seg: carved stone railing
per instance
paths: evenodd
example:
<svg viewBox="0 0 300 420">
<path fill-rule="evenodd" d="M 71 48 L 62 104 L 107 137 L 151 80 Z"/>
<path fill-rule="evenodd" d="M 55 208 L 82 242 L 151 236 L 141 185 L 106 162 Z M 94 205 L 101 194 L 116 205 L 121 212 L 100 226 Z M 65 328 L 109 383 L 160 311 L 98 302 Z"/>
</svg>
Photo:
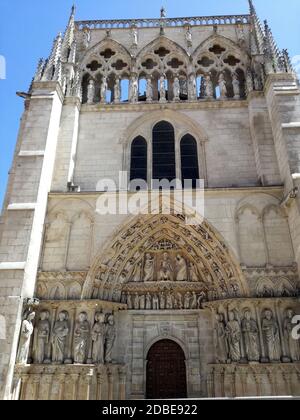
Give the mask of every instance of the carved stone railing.
<svg viewBox="0 0 300 420">
<path fill-rule="evenodd" d="M 201 26 L 222 25 L 245 24 L 250 24 L 251 15 L 241 15 L 219 16 L 191 17 L 171 18 L 138 19 L 110 20 L 99 20 L 77 21 L 76 25 L 79 30 L 86 28 L 93 29 L 117 29 L 121 28 L 125 29 L 134 26 L 141 28 L 162 27 L 160 26 L 169 27 L 178 27 L 187 25 L 192 26 Z"/>
</svg>

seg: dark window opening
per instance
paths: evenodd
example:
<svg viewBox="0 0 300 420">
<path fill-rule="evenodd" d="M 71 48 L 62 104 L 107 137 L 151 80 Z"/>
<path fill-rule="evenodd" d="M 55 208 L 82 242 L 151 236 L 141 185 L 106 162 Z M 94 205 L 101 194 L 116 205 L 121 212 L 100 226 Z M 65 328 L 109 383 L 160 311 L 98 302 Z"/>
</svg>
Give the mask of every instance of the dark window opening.
<svg viewBox="0 0 300 420">
<path fill-rule="evenodd" d="M 147 145 L 146 140 L 140 136 L 133 140 L 131 147 L 131 162 L 130 177 L 130 181 L 141 179 L 147 182 Z"/>
<path fill-rule="evenodd" d="M 171 182 L 176 178 L 176 171 L 175 148 L 175 140 L 174 127 L 169 123 L 164 121 L 159 123 L 154 127 L 153 132 L 153 175 L 152 177 L 154 181 L 166 179 Z"/>
<path fill-rule="evenodd" d="M 182 183 L 184 188 L 190 187 L 195 188 L 197 187 L 197 181 L 199 178 L 199 171 L 198 156 L 197 143 L 193 136 L 188 134 L 182 138 L 180 146 L 181 152 L 181 163 Z M 187 180 L 192 180 L 191 185 L 187 184 Z"/>
</svg>

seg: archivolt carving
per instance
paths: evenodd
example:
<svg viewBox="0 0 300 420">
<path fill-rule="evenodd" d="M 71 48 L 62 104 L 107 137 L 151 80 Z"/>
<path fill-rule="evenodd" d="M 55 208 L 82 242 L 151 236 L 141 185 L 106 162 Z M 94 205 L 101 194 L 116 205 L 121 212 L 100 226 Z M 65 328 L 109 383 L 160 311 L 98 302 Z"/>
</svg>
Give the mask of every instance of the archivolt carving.
<svg viewBox="0 0 300 420">
<path fill-rule="evenodd" d="M 231 296 L 243 296 L 248 294 L 248 290 L 244 281 L 243 276 L 227 248 L 206 221 L 202 225 L 190 226 L 185 223 L 185 216 L 174 214 L 172 215 L 152 215 L 133 220 L 128 226 L 118 233 L 114 240 L 95 261 L 88 275 L 83 292 L 83 298 L 99 298 L 116 301 L 120 301 L 122 291 L 132 284 L 139 285 L 139 291 L 155 290 L 160 285 L 175 284 L 184 291 L 196 289 L 198 293 L 205 292 L 207 300 L 214 300 Z"/>
</svg>

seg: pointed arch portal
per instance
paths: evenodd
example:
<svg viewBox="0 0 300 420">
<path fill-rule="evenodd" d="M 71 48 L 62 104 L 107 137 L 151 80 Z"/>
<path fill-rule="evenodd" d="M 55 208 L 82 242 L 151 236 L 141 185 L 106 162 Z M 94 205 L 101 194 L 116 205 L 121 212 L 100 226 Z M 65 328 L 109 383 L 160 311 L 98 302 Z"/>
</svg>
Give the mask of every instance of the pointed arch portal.
<svg viewBox="0 0 300 420">
<path fill-rule="evenodd" d="M 167 293 L 171 292 L 175 295 L 188 293 L 203 297 L 207 301 L 237 297 L 249 296 L 249 292 L 243 274 L 233 256 L 218 233 L 205 221 L 201 225 L 187 225 L 185 215 L 175 213 L 168 215 L 157 214 L 134 217 L 131 222 L 116 234 L 114 239 L 108 244 L 103 253 L 96 258 L 88 274 L 83 290 L 82 299 L 88 299 L 93 298 L 126 303 L 124 299 L 128 294 L 143 299 L 139 309 L 147 309 L 145 298 L 147 294 Z M 165 302 L 166 308 L 169 303 Z"/>
</svg>

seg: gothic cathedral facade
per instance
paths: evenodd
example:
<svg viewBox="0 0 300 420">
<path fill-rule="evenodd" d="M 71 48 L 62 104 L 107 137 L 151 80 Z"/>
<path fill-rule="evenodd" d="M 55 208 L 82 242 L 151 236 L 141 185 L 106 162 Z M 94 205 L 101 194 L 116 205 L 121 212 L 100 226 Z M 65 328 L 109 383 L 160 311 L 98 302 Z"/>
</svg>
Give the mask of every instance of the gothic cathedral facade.
<svg viewBox="0 0 300 420">
<path fill-rule="evenodd" d="M 65 33 L 56 37 L 49 59 L 40 61 L 29 92 L 24 94 L 25 106 L 0 224 L 0 313 L 5 332 L 0 338 L 0 399 L 110 400 L 116 399 L 230 397 L 300 395 L 300 348 L 293 319 L 299 314 L 300 214 L 300 86 L 286 50 L 279 51 L 267 22 L 261 23 L 251 0 L 250 12 L 245 15 L 207 17 L 168 18 L 163 8 L 158 19 L 96 21 L 76 21 L 73 7 Z M 199 188 L 198 179 L 204 180 L 204 211 L 199 213 L 187 205 L 181 207 L 174 190 L 168 195 L 153 186 L 152 180 L 192 180 L 186 189 L 187 196 Z M 126 212 L 121 210 L 102 212 L 100 207 L 111 198 L 135 198 L 134 184 L 137 179 L 151 186 L 138 191 L 157 211 Z"/>
</svg>

